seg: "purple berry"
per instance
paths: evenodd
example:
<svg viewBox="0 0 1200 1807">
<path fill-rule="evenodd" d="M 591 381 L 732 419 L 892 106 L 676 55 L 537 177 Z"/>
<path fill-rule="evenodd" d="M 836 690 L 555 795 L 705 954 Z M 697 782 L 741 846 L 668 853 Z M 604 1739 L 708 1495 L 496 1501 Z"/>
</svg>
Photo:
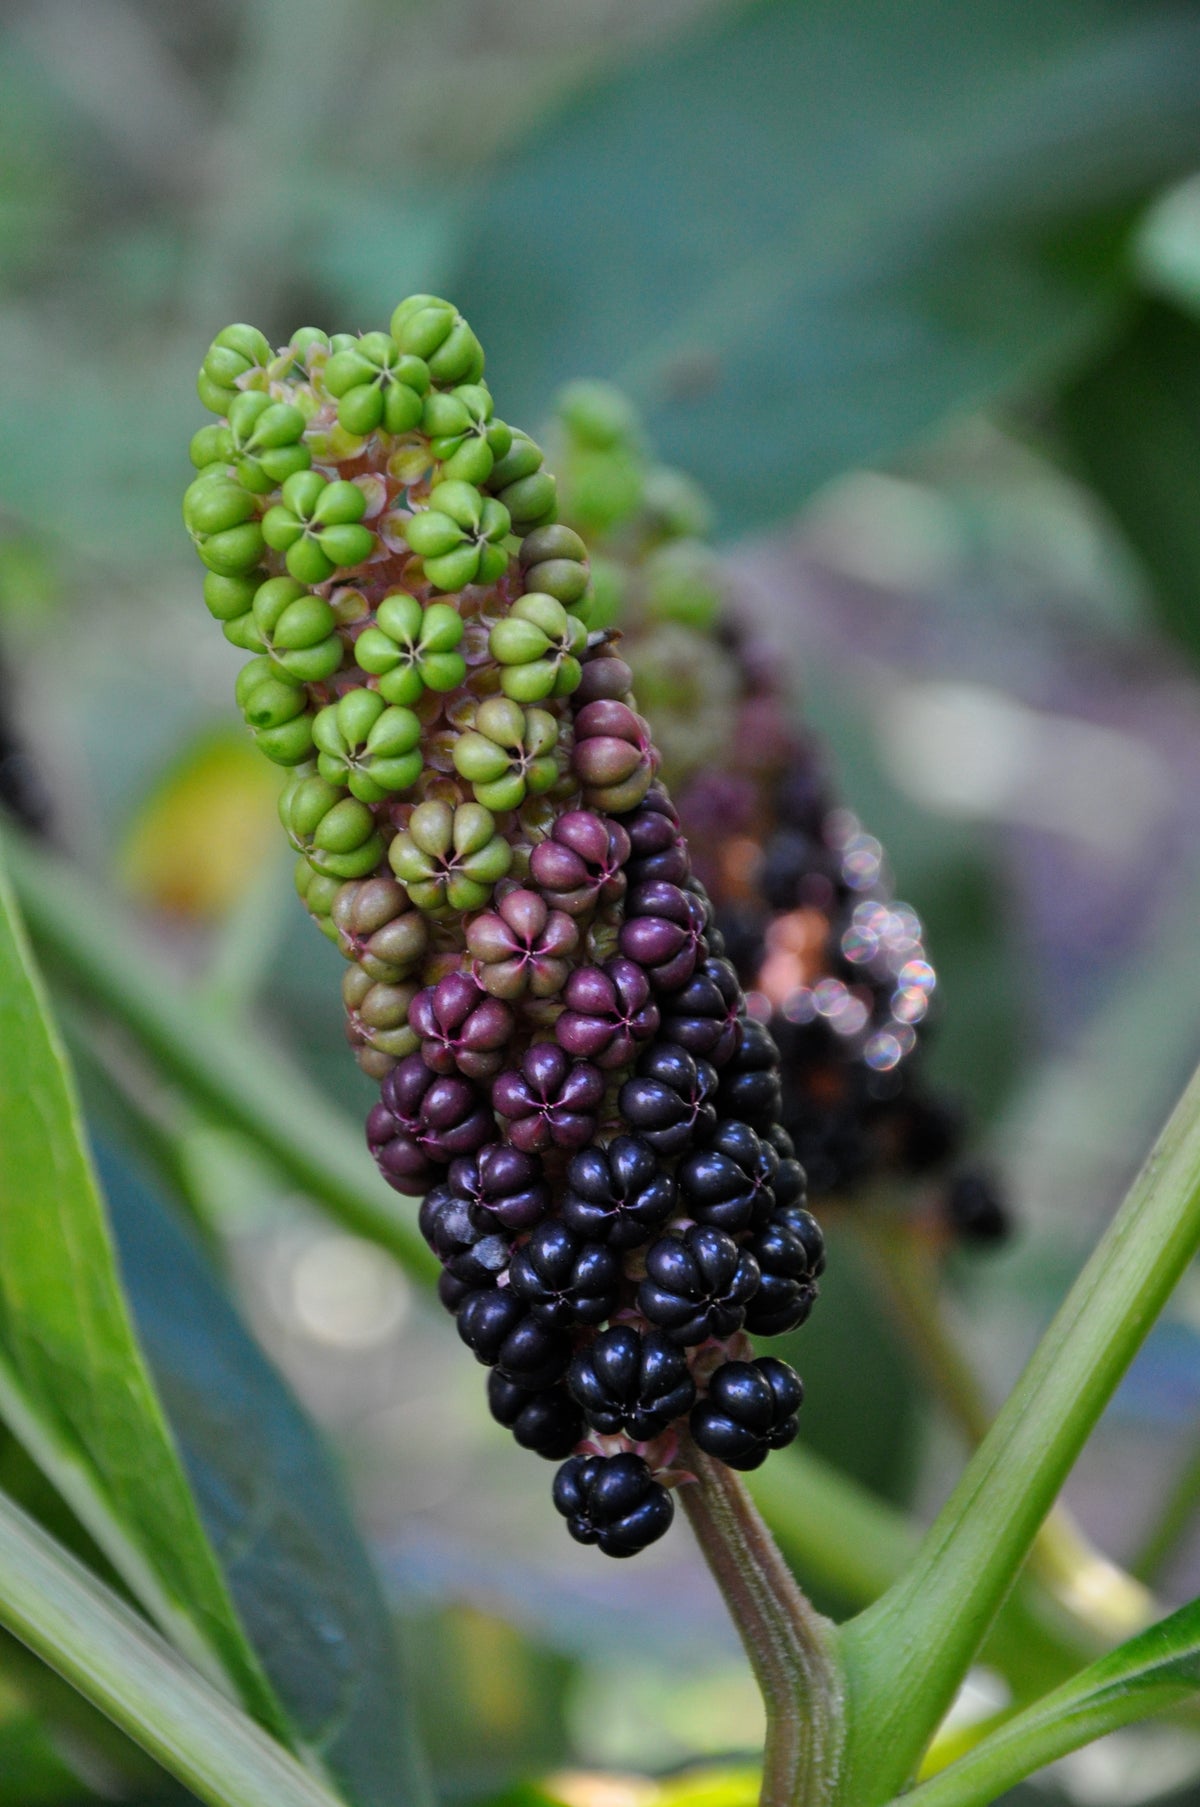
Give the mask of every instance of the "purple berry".
<svg viewBox="0 0 1200 1807">
<path fill-rule="evenodd" d="M 607 1318 L 616 1306 L 622 1277 L 619 1257 L 605 1244 L 584 1241 L 562 1222 L 552 1220 L 540 1224 L 512 1258 L 510 1281 L 513 1292 L 523 1299 L 537 1321 L 553 1328 L 567 1328 L 580 1323 L 595 1324 Z"/>
<path fill-rule="evenodd" d="M 572 1056 L 592 1060 L 605 1071 L 631 1063 L 639 1045 L 654 1036 L 659 1026 L 659 1010 L 652 1000 L 650 984 L 639 965 L 618 955 L 599 966 L 579 967 L 571 974 L 563 993 L 565 1009 L 554 1027 L 559 1044 Z"/>
<path fill-rule="evenodd" d="M 647 1243 L 675 1212 L 677 1201 L 676 1183 L 645 1140 L 622 1134 L 606 1145 L 586 1148 L 572 1158 L 567 1170 L 567 1188 L 560 1208 L 562 1220 L 580 1235 L 592 1241 L 606 1241 L 614 1248 L 625 1250 Z"/>
<path fill-rule="evenodd" d="M 751 1362 L 730 1361 L 715 1370 L 710 1380 L 707 1396 L 692 1409 L 690 1424 L 691 1434 L 701 1449 L 736 1469 L 745 1471 L 759 1468 L 771 1450 L 783 1448 L 793 1440 L 798 1431 L 797 1412 L 803 1400 L 803 1385 L 791 1366 L 771 1356 Z"/>
<path fill-rule="evenodd" d="M 597 1126 L 597 1111 L 604 1095 L 604 1080 L 597 1067 L 582 1061 L 573 1061 L 557 1043 L 541 1042 L 528 1049 L 517 1068 L 505 1070 L 493 1083 L 492 1106 L 507 1122 L 508 1140 L 524 1152 L 539 1153 L 552 1146 L 573 1150 L 583 1147 L 594 1138 Z"/>
<path fill-rule="evenodd" d="M 650 1328 L 641 1334 L 629 1325 L 619 1324 L 600 1332 L 591 1344 L 577 1352 L 568 1371 L 567 1385 L 593 1428 L 604 1435 L 624 1434 L 636 1441 L 646 1441 L 660 1434 L 669 1424 L 689 1411 L 697 1392 L 685 1353 L 661 1332 Z"/>
<path fill-rule="evenodd" d="M 603 1553 L 616 1557 L 632 1556 L 662 1536 L 673 1522 L 674 1502 L 664 1488 L 654 1480 L 644 1460 L 632 1454 L 612 1456 L 571 1457 L 558 1472 L 553 1487 L 554 1505 L 566 1519 L 569 1533 L 578 1543 L 597 1544 Z"/>
<path fill-rule="evenodd" d="M 695 1141 L 702 1140 L 716 1124 L 716 1113 L 710 1100 L 716 1092 L 717 1074 L 707 1062 L 695 1060 L 685 1049 L 665 1041 L 650 1048 L 639 1061 L 635 1077 L 623 1083 L 617 1100 L 621 1116 L 660 1155 L 680 1154 Z"/>
<path fill-rule="evenodd" d="M 646 1258 L 646 1276 L 639 1288 L 638 1302 L 643 1315 L 678 1344 L 687 1345 L 730 1336 L 742 1327 L 748 1306 L 759 1287 L 760 1270 L 752 1254 L 742 1250 L 726 1233 L 706 1225 L 693 1225 L 681 1233 L 663 1237 L 649 1249 Z"/>
</svg>

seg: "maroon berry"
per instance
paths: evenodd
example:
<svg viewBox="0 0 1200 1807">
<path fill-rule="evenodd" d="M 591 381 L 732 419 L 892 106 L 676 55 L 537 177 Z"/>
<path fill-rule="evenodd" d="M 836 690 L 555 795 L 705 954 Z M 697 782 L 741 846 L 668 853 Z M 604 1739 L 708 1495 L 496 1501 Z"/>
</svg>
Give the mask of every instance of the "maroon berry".
<svg viewBox="0 0 1200 1807">
<path fill-rule="evenodd" d="M 451 1164 L 447 1178 L 448 1185 L 478 1218 L 483 1217 L 511 1232 L 529 1229 L 546 1215 L 549 1208 L 549 1194 L 538 1157 L 501 1142 L 494 1142 L 480 1149 L 476 1155 L 458 1159 Z"/>
<path fill-rule="evenodd" d="M 626 919 L 620 931 L 619 946 L 622 953 L 643 967 L 656 990 L 667 992 L 678 990 L 687 983 L 706 951 L 704 933 L 707 925 L 704 905 L 699 897 L 675 884 L 658 881 L 636 886 L 627 899 Z"/>
<path fill-rule="evenodd" d="M 585 804 L 616 814 L 632 809 L 646 796 L 658 759 L 646 722 L 627 705 L 614 699 L 602 698 L 585 705 L 575 717 L 575 743 L 572 756 L 573 769 L 583 785 Z"/>
<path fill-rule="evenodd" d="M 661 1007 L 665 1034 L 696 1056 L 701 1056 L 720 1068 L 730 1060 L 738 1045 L 744 1000 L 734 967 L 726 960 L 710 958 L 704 961 L 682 988 L 663 997 Z"/>
<path fill-rule="evenodd" d="M 577 968 L 571 975 L 563 992 L 566 1007 L 554 1027 L 559 1044 L 574 1057 L 591 1059 L 605 1071 L 631 1063 L 639 1045 L 653 1036 L 659 1027 L 659 1012 L 652 1000 L 650 983 L 642 969 L 634 961 L 617 956 L 600 965 Z"/>
<path fill-rule="evenodd" d="M 481 987 L 498 999 L 517 999 L 528 994 L 538 998 L 551 997 L 561 989 L 569 970 L 569 958 L 578 944 L 578 927 L 565 911 L 550 908 L 537 892 L 522 888 L 508 893 L 495 908 L 472 920 L 466 932 L 467 947 L 475 958 L 475 975 Z"/>
<path fill-rule="evenodd" d="M 409 1007 L 409 1024 L 422 1039 L 421 1057 L 436 1074 L 449 1074 L 457 1070 L 470 1078 L 485 1079 L 496 1073 L 503 1061 L 503 1052 L 514 1030 L 514 1016 L 507 1004 L 487 995 L 469 974 L 453 971 L 434 985 L 419 992 Z"/>
<path fill-rule="evenodd" d="M 533 849 L 530 862 L 531 876 L 553 905 L 575 917 L 586 913 L 596 904 L 619 901 L 626 889 L 624 866 L 630 855 L 630 839 L 620 824 L 589 810 L 572 810 L 558 817 L 548 838 Z"/>
<path fill-rule="evenodd" d="M 604 1079 L 595 1065 L 573 1060 L 556 1043 L 544 1042 L 531 1046 L 516 1069 L 506 1069 L 494 1082 L 491 1100 L 496 1111 L 507 1120 L 507 1136 L 514 1146 L 526 1152 L 539 1153 L 552 1146 L 574 1150 L 586 1146 L 596 1135 L 598 1109 L 604 1094 Z"/>
</svg>

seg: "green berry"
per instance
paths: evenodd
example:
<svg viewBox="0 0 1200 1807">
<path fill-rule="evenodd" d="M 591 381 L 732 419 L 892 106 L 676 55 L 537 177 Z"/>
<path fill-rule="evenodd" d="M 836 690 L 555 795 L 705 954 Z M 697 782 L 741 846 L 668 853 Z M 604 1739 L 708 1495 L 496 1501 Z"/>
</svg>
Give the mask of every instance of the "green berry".
<svg viewBox="0 0 1200 1807">
<path fill-rule="evenodd" d="M 421 723 L 409 709 L 388 705 L 377 692 L 356 688 L 319 712 L 313 724 L 313 738 L 318 750 L 318 771 L 329 783 L 347 786 L 353 795 L 366 803 L 381 803 L 389 794 L 408 789 L 420 775 L 424 759 L 419 747 Z"/>
<path fill-rule="evenodd" d="M 694 540 L 671 541 L 657 549 L 645 560 L 642 575 L 645 610 L 650 620 L 675 622 L 707 633 L 713 628 L 720 614 L 724 601 L 720 565 L 714 550 Z"/>
<path fill-rule="evenodd" d="M 361 564 L 375 548 L 375 534 L 359 524 L 366 507 L 366 495 L 356 484 L 341 480 L 330 481 L 314 470 L 293 474 L 283 485 L 282 500 L 263 516 L 262 533 L 268 545 L 284 553 L 288 571 L 299 583 L 313 585 L 327 581 L 335 570 Z"/>
<path fill-rule="evenodd" d="M 511 445 L 512 432 L 504 423 L 493 420 L 493 402 L 489 392 L 483 384 L 465 384 L 447 392 L 434 392 L 426 399 L 421 428 L 429 438 L 433 454 L 442 464 L 441 480 L 459 480 L 478 486 L 487 481 L 497 458 L 503 456 Z"/>
<path fill-rule="evenodd" d="M 229 431 L 232 444 L 232 460 L 241 484 L 253 493 L 264 494 L 272 490 L 294 473 L 307 470 L 311 463 L 311 453 L 301 442 L 306 420 L 299 409 L 289 404 L 274 401 L 261 391 L 249 391 L 237 395 L 229 407 Z"/>
<path fill-rule="evenodd" d="M 555 756 L 559 727 L 555 716 L 536 708 L 526 711 L 508 697 L 491 697 L 476 710 L 474 727 L 458 737 L 452 754 L 457 771 L 471 783 L 476 800 L 490 810 L 501 812 L 518 808 L 528 795 L 537 795 L 549 790 L 558 779 L 558 765 Z"/>
<path fill-rule="evenodd" d="M 382 428 L 393 435 L 408 432 L 421 421 L 422 399 L 430 388 L 430 373 L 421 358 L 403 353 L 390 335 L 373 331 L 334 353 L 325 365 L 324 382 L 328 393 L 339 400 L 338 419 L 344 430 L 361 437 Z"/>
<path fill-rule="evenodd" d="M 271 578 L 256 591 L 251 609 L 259 644 L 267 651 L 275 667 L 302 683 L 323 683 L 337 671 L 342 661 L 342 643 L 336 632 L 336 618 L 329 603 L 289 577 Z"/>
<path fill-rule="evenodd" d="M 394 312 L 390 324 L 392 336 L 401 350 L 425 359 L 433 382 L 443 385 L 477 382 L 483 373 L 484 355 L 478 340 L 453 304 L 438 297 L 422 294 L 407 298 Z"/>
<path fill-rule="evenodd" d="M 496 882 L 508 872 L 513 856 L 509 843 L 497 832 L 492 812 L 477 803 L 451 805 L 433 801 L 415 807 L 406 828 L 395 836 L 388 850 L 389 864 L 419 909 L 436 916 L 483 908 Z"/>
<path fill-rule="evenodd" d="M 581 605 L 588 594 L 589 576 L 586 546 L 578 534 L 564 525 L 552 524 L 534 530 L 523 539 L 519 555 L 527 590 L 549 594 L 567 607 Z"/>
<path fill-rule="evenodd" d="M 433 603 L 423 608 L 418 600 L 404 592 L 393 592 L 384 598 L 377 609 L 375 625 L 364 630 L 354 645 L 355 658 L 362 669 L 379 678 L 378 690 L 387 702 L 409 706 L 416 703 L 426 688 L 442 693 L 453 689 L 465 680 L 466 662 L 457 649 L 463 637 L 464 624 L 456 609 L 446 603 Z"/>
<path fill-rule="evenodd" d="M 228 427 L 217 425 L 208 425 L 198 430 L 193 436 L 189 445 L 189 456 L 194 468 L 201 472 L 213 465 L 227 466 L 233 455 L 233 437 Z"/>
<path fill-rule="evenodd" d="M 523 703 L 571 694 L 582 678 L 579 657 L 586 645 L 588 631 L 578 617 L 569 614 L 554 596 L 534 592 L 519 598 L 506 617 L 492 628 L 489 638 L 489 651 L 502 667 L 500 682 L 505 695 Z"/>
<path fill-rule="evenodd" d="M 209 570 L 220 576 L 234 577 L 243 575 L 259 562 L 263 549 L 263 533 L 258 520 L 254 498 L 236 483 L 226 478 L 201 475 L 189 487 L 184 496 L 183 511 L 185 523 L 201 558 Z"/>
<path fill-rule="evenodd" d="M 271 359 L 271 348 L 261 331 L 246 325 L 236 324 L 223 329 L 212 342 L 197 379 L 197 389 L 201 402 L 215 414 L 227 414 L 229 407 L 255 371 L 264 372 Z"/>
<path fill-rule="evenodd" d="M 304 856 L 297 860 L 294 875 L 295 888 L 318 927 L 331 941 L 338 942 L 338 928 L 333 916 L 335 901 L 344 887 L 337 878 L 317 873 Z"/>
<path fill-rule="evenodd" d="M 600 381 L 581 380 L 567 385 L 558 398 L 558 414 L 574 441 L 594 449 L 609 450 L 620 445 L 635 446 L 639 438 L 639 424 L 636 412 L 626 396 L 616 387 Z"/>
<path fill-rule="evenodd" d="M 484 584 L 495 582 L 507 567 L 508 558 L 502 544 L 512 527 L 507 509 L 468 483 L 452 480 L 438 484 L 431 493 L 428 507 L 411 518 L 404 531 L 409 545 L 423 561 L 427 577 L 437 588 L 451 592 L 473 582 Z"/>
<path fill-rule="evenodd" d="M 249 614 L 256 591 L 264 576 L 263 572 L 253 572 L 244 576 L 223 576 L 210 571 L 205 577 L 203 589 L 204 600 L 211 614 L 227 628 L 235 624 Z M 234 644 L 242 643 L 235 638 Z"/>
<path fill-rule="evenodd" d="M 292 844 L 308 859 L 318 873 L 343 879 L 362 877 L 375 868 L 383 857 L 383 844 L 368 806 L 310 771 L 300 771 L 285 788 L 279 802 L 280 818 Z"/>
</svg>

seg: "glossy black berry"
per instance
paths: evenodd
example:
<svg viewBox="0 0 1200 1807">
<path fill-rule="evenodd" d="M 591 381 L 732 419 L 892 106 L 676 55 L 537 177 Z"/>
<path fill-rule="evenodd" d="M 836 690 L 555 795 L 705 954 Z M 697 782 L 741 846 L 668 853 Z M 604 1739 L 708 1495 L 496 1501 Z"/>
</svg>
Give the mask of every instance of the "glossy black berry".
<svg viewBox="0 0 1200 1807">
<path fill-rule="evenodd" d="M 717 1072 L 707 1061 L 694 1059 L 683 1047 L 662 1041 L 641 1055 L 635 1077 L 622 1084 L 617 1105 L 623 1118 L 657 1154 L 677 1155 L 697 1140 L 703 1140 L 716 1124 L 716 1114 L 711 1100 L 717 1089 Z"/>
<path fill-rule="evenodd" d="M 752 1019 L 744 1019 L 738 1044 L 722 1072 L 717 1104 L 721 1114 L 747 1122 L 757 1130 L 768 1130 L 780 1117 L 782 1105 L 782 1093 L 778 1069 L 779 1055 L 770 1033 L 764 1025 Z"/>
<path fill-rule="evenodd" d="M 742 1249 L 724 1232 L 706 1225 L 693 1225 L 681 1233 L 662 1237 L 646 1254 L 646 1277 L 639 1286 L 639 1306 L 644 1316 L 678 1344 L 686 1345 L 729 1336 L 741 1328 L 760 1282 L 760 1270 L 752 1254 Z"/>
<path fill-rule="evenodd" d="M 460 1336 L 482 1364 L 497 1368 L 504 1377 L 529 1388 L 545 1388 L 562 1377 L 572 1352 L 568 1338 L 539 1322 L 529 1312 L 525 1303 L 508 1288 L 470 1292 L 460 1307 L 457 1322 Z"/>
<path fill-rule="evenodd" d="M 605 1435 L 624 1433 L 637 1442 L 653 1438 L 689 1409 L 695 1397 L 695 1385 L 684 1352 L 664 1334 L 651 1328 L 642 1334 L 623 1323 L 602 1331 L 592 1343 L 577 1352 L 567 1373 L 567 1385 L 594 1429 Z"/>
<path fill-rule="evenodd" d="M 791 1366 L 771 1356 L 750 1362 L 734 1361 L 725 1363 L 712 1374 L 706 1397 L 694 1406 L 690 1420 L 691 1434 L 701 1449 L 735 1469 L 750 1470 L 759 1467 L 771 1451 L 785 1447 L 798 1433 L 797 1412 L 803 1400 L 803 1385 Z"/>
<path fill-rule="evenodd" d="M 676 1173 L 683 1207 L 689 1216 L 735 1235 L 761 1221 L 765 1223 L 776 1203 L 771 1184 L 779 1164 L 776 1152 L 743 1122 L 720 1122 L 707 1145 L 684 1156 Z"/>
<path fill-rule="evenodd" d="M 584 1433 L 583 1417 L 577 1404 L 561 1384 L 539 1391 L 532 1391 L 507 1379 L 496 1369 L 488 1377 L 487 1393 L 490 1410 L 496 1420 L 511 1431 L 518 1444 L 550 1460 L 560 1460 L 569 1454 Z"/>
<path fill-rule="evenodd" d="M 798 1327 L 809 1315 L 818 1291 L 810 1250 L 803 1238 L 778 1217 L 746 1244 L 761 1273 L 761 1282 L 745 1314 L 745 1327 L 752 1335 L 773 1336 Z"/>
<path fill-rule="evenodd" d="M 561 1219 L 580 1236 L 624 1251 L 648 1242 L 667 1221 L 676 1209 L 677 1189 L 673 1176 L 663 1168 L 649 1143 L 635 1136 L 621 1135 L 605 1146 L 592 1146 L 573 1157 L 567 1169 L 567 1188 L 560 1209 Z"/>
<path fill-rule="evenodd" d="M 563 1329 L 579 1323 L 598 1323 L 610 1315 L 617 1301 L 621 1279 L 621 1266 L 618 1255 L 604 1244 L 582 1240 L 566 1223 L 554 1219 L 537 1226 L 513 1256 L 510 1271 L 511 1290 L 522 1300 L 540 1324 Z"/>
<path fill-rule="evenodd" d="M 800 1205 L 777 1206 L 770 1223 L 786 1228 L 803 1245 L 810 1275 L 815 1279 L 823 1273 L 826 1265 L 826 1255 L 824 1234 L 818 1220 Z"/>
<path fill-rule="evenodd" d="M 418 1220 L 423 1236 L 450 1276 L 469 1290 L 494 1286 L 509 1262 L 509 1237 L 493 1229 L 485 1220 L 481 1223 L 468 1204 L 449 1184 L 442 1184 L 427 1194 L 422 1204 Z"/>
<path fill-rule="evenodd" d="M 733 967 L 726 959 L 708 958 L 679 991 L 664 995 L 661 1006 L 664 1038 L 678 1043 L 694 1056 L 704 1058 L 720 1069 L 733 1055 L 740 1037 L 739 1022 L 743 1006 L 742 991 Z"/>
<path fill-rule="evenodd" d="M 570 1458 L 557 1473 L 553 1489 L 554 1505 L 567 1521 L 568 1532 L 578 1543 L 597 1544 L 603 1553 L 616 1557 L 630 1557 L 660 1538 L 670 1526 L 674 1515 L 674 1503 L 667 1491 L 653 1479 L 645 1462 L 634 1454 Z"/>
</svg>

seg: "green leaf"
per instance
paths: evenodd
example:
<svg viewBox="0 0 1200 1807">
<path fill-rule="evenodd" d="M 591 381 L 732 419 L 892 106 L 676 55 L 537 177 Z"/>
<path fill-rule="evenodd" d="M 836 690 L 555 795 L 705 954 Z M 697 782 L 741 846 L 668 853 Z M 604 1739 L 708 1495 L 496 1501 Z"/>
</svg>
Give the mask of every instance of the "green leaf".
<svg viewBox="0 0 1200 1807">
<path fill-rule="evenodd" d="M 1128 211 L 1200 154 L 1194 75 L 1200 20 L 1175 5 L 1124 7 L 1099 0 L 1044 0 L 1036 6 L 949 0 L 809 0 L 803 5 L 778 1 L 725 11 L 699 35 L 620 70 L 537 134 L 482 196 L 453 290 L 488 347 L 488 377 L 506 419 L 536 420 L 564 379 L 595 374 L 631 387 L 663 455 L 688 467 L 722 502 L 726 530 L 781 515 L 836 472 L 887 456 L 947 418 L 1042 378 L 1100 334 L 1123 280 Z"/>
<path fill-rule="evenodd" d="M 0 1622 L 134 1739 L 169 1772 L 214 1807 L 340 1807 L 331 1793 L 33 1522 L 0 1493 Z"/>
<path fill-rule="evenodd" d="M 383 1598 L 318 1436 L 246 1330 L 198 1247 L 124 1164 L 104 1150 L 98 1154 L 123 1274 L 137 1328 L 208 1532 L 251 1640 L 304 1748 L 314 1751 L 358 1807 L 417 1807 L 427 1785 L 409 1720 L 394 1633 Z"/>
<path fill-rule="evenodd" d="M 1056 412 L 1062 437 L 1079 470 L 1109 510 L 1143 564 L 1149 583 L 1149 604 L 1160 626 L 1200 662 L 1200 324 L 1165 304 L 1150 302 L 1136 308 L 1116 342 L 1062 391 Z"/>
<path fill-rule="evenodd" d="M 1078 1279 L 904 1576 L 882 1599 L 842 1630 L 842 1647 L 854 1703 L 842 1797 L 860 1807 L 888 1800 L 908 1779 L 1028 1554 L 1041 1523 L 1117 1385 L 1200 1243 L 1200 1075 L 1198 1071 L 1151 1151 L 1117 1216 Z"/>
<path fill-rule="evenodd" d="M 252 1712 L 277 1723 L 277 1706 L 244 1632 L 203 1527 L 126 1309 L 102 1199 L 85 1149 L 74 1089 L 5 875 L 0 871 L 0 1284 L 0 1412 L 134 1593 L 176 1645 L 210 1676 L 235 1689 Z"/>
<path fill-rule="evenodd" d="M 1060 1757 L 1131 1722 L 1142 1720 L 1191 1698 L 1200 1688 L 1200 1601 L 1194 1601 L 1082 1670 L 1076 1677 L 1006 1723 L 982 1741 L 968 1755 L 902 1797 L 907 1807 L 984 1807 L 1028 1775 Z"/>
</svg>

